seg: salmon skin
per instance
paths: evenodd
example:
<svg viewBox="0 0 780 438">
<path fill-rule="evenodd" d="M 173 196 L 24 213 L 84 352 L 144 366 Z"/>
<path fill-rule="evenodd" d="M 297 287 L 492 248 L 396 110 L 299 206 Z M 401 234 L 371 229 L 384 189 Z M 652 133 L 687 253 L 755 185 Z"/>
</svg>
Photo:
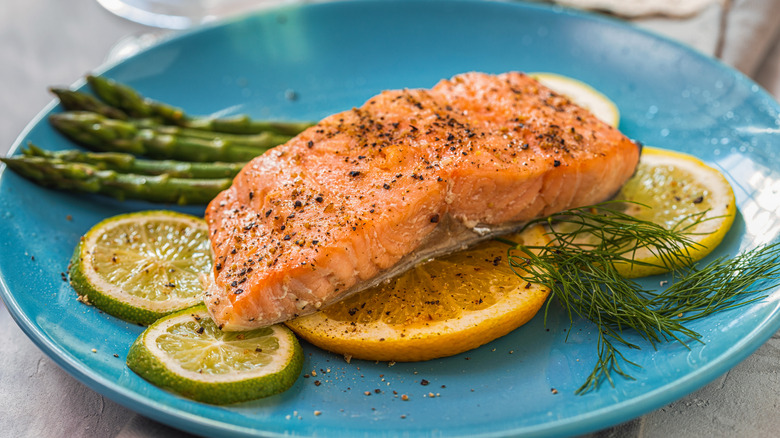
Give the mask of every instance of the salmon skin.
<svg viewBox="0 0 780 438">
<path fill-rule="evenodd" d="M 422 259 L 459 249 L 481 240 L 514 230 L 524 222 L 570 208 L 597 203 L 613 196 L 635 171 L 641 147 L 582 108 L 519 72 L 500 74 L 467 73 L 442 81 L 432 88 L 384 91 L 360 107 L 330 116 L 293 139 L 254 159 L 235 177 L 233 185 L 210 202 L 206 212 L 214 258 L 213 276 L 206 279 L 205 301 L 214 320 L 225 330 L 244 330 L 269 325 L 307 314 L 411 267 Z"/>
</svg>

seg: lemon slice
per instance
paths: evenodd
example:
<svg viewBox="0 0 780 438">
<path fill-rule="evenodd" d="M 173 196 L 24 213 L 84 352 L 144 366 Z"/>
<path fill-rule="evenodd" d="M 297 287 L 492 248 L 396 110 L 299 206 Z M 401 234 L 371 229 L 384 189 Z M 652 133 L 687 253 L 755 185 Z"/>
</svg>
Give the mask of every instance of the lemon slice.
<svg viewBox="0 0 780 438">
<path fill-rule="evenodd" d="M 614 127 L 618 127 L 620 119 L 619 110 L 615 103 L 606 96 L 586 83 L 580 81 L 569 77 L 552 73 L 531 73 L 529 76 L 556 92 L 566 96 L 576 104 L 588 110 L 601 120 Z"/>
<path fill-rule="evenodd" d="M 127 355 L 127 364 L 130 369 L 153 384 L 197 401 L 214 404 L 231 404 L 260 398 L 283 392 L 292 386 L 301 372 L 303 361 L 302 349 L 292 332 L 281 324 L 244 332 L 223 332 L 217 327 L 202 304 L 162 318 L 147 328 L 132 345 Z"/>
<path fill-rule="evenodd" d="M 509 266 L 507 259 L 508 244 L 492 241 L 488 241 L 468 250 L 422 263 L 386 284 L 363 291 L 325 308 L 314 314 L 288 321 L 288 326 L 302 338 L 324 349 L 354 358 L 387 361 L 418 361 L 454 355 L 478 347 L 510 332 L 530 320 L 548 298 L 549 289 L 523 281 Z M 508 238 L 516 242 L 531 245 L 543 245 L 550 241 L 540 225 Z"/>
<path fill-rule="evenodd" d="M 115 216 L 98 223 L 82 237 L 74 252 L 69 270 L 71 283 L 83 302 L 93 305 L 107 313 L 131 322 L 148 325 L 163 315 L 198 304 L 202 299 L 202 289 L 199 279 L 200 273 L 208 272 L 211 265 L 211 256 L 206 222 L 193 216 L 167 211 L 146 211 Z"/>
<path fill-rule="evenodd" d="M 636 173 L 622 188 L 616 199 L 631 201 L 645 205 L 627 204 L 625 212 L 640 219 L 650 221 L 670 229 L 683 230 L 695 244 L 682 250 L 690 257 L 690 262 L 698 261 L 710 253 L 723 239 L 733 223 L 736 213 L 735 197 L 731 186 L 722 173 L 690 155 L 656 148 L 644 147 Z M 622 264 L 616 265 L 621 275 L 632 278 L 658 274 L 668 271 L 661 259 L 651 248 L 639 248 L 633 256 L 634 260 L 644 262 L 643 264 Z"/>
</svg>

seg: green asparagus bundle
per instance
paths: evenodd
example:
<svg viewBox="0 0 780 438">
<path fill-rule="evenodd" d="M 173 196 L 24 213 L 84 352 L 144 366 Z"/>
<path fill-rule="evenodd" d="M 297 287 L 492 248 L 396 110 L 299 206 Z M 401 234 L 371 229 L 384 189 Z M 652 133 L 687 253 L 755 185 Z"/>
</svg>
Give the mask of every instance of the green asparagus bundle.
<svg viewBox="0 0 780 438">
<path fill-rule="evenodd" d="M 13 157 L 0 158 L 8 167 L 17 173 L 43 186 L 57 189 L 109 195 L 120 200 L 129 199 L 140 199 L 154 202 L 184 204 L 206 204 L 221 191 L 229 187 L 232 181 L 230 178 L 205 179 L 172 177 L 166 173 L 155 175 L 141 175 L 133 173 L 124 173 L 113 170 L 103 170 L 93 165 L 76 162 L 71 162 L 43 157 L 26 155 Z"/>
<path fill-rule="evenodd" d="M 109 79 L 89 75 L 86 80 L 94 95 L 57 87 L 50 89 L 59 99 L 66 112 L 51 114 L 49 121 L 63 135 L 94 152 L 78 150 L 48 151 L 31 144 L 18 156 L 1 159 L 10 169 L 41 185 L 61 189 L 104 194 L 121 199 L 132 198 L 158 202 L 186 204 L 205 203 L 230 185 L 231 179 L 247 162 L 270 148 L 287 141 L 314 123 L 254 120 L 244 115 L 226 118 L 191 116 L 178 108 L 143 96 L 132 88 Z"/>
</svg>

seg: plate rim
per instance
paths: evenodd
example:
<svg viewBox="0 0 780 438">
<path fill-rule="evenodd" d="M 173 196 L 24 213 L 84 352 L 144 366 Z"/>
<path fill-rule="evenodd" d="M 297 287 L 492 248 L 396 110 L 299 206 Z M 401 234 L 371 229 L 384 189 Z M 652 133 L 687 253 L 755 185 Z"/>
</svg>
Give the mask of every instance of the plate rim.
<svg viewBox="0 0 780 438">
<path fill-rule="evenodd" d="M 530 426 L 514 426 L 510 428 L 469 435 L 480 437 L 526 434 L 545 436 L 580 433 L 602 429 L 652 411 L 672 400 L 676 400 L 710 383 L 718 376 L 728 371 L 754 352 L 780 329 L 780 303 L 775 302 L 773 311 L 750 331 L 747 336 L 701 367 L 681 378 L 636 397 L 620 402 L 618 407 L 611 405 L 561 420 L 556 420 L 553 428 L 547 423 Z M 36 346 L 75 379 L 100 394 L 110 393 L 114 401 L 135 412 L 180 429 L 192 431 L 192 424 L 206 429 L 198 432 L 239 434 L 249 436 L 284 436 L 288 434 L 237 425 L 204 417 L 164 404 L 123 387 L 81 363 L 68 351 L 55 344 L 45 333 L 35 327 L 34 323 L 22 309 L 11 290 L 0 267 L 0 297 L 17 325 Z M 778 110 L 780 105 L 767 91 L 743 73 L 727 65 L 720 60 L 706 55 L 678 41 L 609 17 L 559 6 L 507 1 L 455 0 L 456 3 L 492 7 L 499 5 L 512 8 L 541 10 L 550 13 L 625 28 L 661 41 L 713 65 L 723 72 L 743 83 L 758 87 L 760 97 Z M 104 63 L 91 70 L 96 74 L 106 74 L 116 67 L 162 45 L 173 44 L 210 30 L 233 25 L 260 15 L 304 7 L 325 7 L 365 3 L 367 0 L 340 0 L 333 2 L 288 5 L 244 14 L 224 20 L 212 22 L 178 33 L 123 59 Z M 31 131 L 43 121 L 59 104 L 53 99 L 30 121 L 15 139 L 8 152 L 9 157 L 20 148 Z M 438 0 L 403 0 L 407 3 L 433 4 Z M 85 80 L 79 79 L 70 86 L 79 89 L 85 85 Z M 370 0 L 374 3 L 394 3 L 394 0 Z M 0 168 L 0 180 L 5 173 L 7 166 Z M 605 427 L 604 417 L 611 418 Z"/>
</svg>

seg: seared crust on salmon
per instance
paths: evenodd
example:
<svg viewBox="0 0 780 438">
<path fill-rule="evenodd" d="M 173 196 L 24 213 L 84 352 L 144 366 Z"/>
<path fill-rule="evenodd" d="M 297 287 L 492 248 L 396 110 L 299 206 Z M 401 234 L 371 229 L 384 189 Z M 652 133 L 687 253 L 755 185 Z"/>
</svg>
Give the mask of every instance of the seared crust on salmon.
<svg viewBox="0 0 780 438">
<path fill-rule="evenodd" d="M 521 73 L 494 75 L 471 73 L 444 80 L 431 89 L 385 91 L 358 108 L 331 116 L 288 142 L 251 161 L 236 177 L 232 186 L 212 201 L 206 210 L 214 256 L 213 276 L 208 281 L 205 301 L 214 319 L 226 330 L 241 330 L 272 324 L 306 314 L 406 268 L 422 258 L 456 249 L 498 233 L 507 232 L 526 221 L 571 208 L 600 202 L 614 195 L 633 173 L 640 156 L 638 145 L 576 105 Z"/>
</svg>

